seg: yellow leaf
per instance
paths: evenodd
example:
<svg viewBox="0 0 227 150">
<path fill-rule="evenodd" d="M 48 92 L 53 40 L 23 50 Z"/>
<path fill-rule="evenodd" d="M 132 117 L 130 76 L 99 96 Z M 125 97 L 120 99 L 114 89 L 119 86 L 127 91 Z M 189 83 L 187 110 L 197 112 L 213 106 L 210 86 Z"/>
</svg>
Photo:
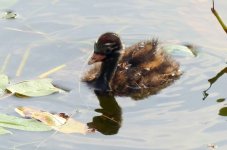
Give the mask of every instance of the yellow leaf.
<svg viewBox="0 0 227 150">
<path fill-rule="evenodd" d="M 87 126 L 84 124 L 71 118 L 69 118 L 66 122 L 66 123 L 60 126 L 53 126 L 52 128 L 60 132 L 65 133 L 77 133 L 86 134 L 88 130 Z"/>
<path fill-rule="evenodd" d="M 75 120 L 72 118 L 63 113 L 56 114 L 52 114 L 46 111 L 41 111 L 41 110 L 29 107 L 24 107 L 23 106 L 16 108 L 15 111 L 24 117 L 28 117 L 33 118 L 40 121 L 44 124 L 60 132 L 65 133 L 78 133 L 85 134 L 90 131 L 88 129 L 88 128 L 85 124 Z"/>
</svg>

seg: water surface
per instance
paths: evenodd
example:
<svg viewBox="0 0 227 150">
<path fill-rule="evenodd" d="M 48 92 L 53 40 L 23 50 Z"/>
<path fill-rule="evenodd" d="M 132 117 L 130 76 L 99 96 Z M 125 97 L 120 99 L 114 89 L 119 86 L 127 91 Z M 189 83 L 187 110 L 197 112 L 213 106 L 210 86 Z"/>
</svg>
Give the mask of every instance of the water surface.
<svg viewBox="0 0 227 150">
<path fill-rule="evenodd" d="M 76 119 L 84 123 L 92 122 L 93 117 L 102 115 L 94 110 L 100 108 L 98 99 L 92 90 L 80 82 L 80 78 L 87 67 L 87 60 L 93 49 L 93 43 L 99 35 L 107 31 L 119 32 L 126 46 L 142 40 L 157 37 L 163 42 L 178 43 L 191 43 L 198 46 L 199 53 L 197 57 L 178 57 L 184 74 L 179 80 L 156 95 L 151 96 L 143 100 L 135 101 L 127 97 L 116 97 L 111 102 L 118 111 L 122 121 L 121 127 L 110 135 L 99 132 L 85 135 L 75 134 L 64 134 L 53 132 L 38 133 L 13 130 L 14 135 L 5 135 L 0 137 L 0 150 L 10 149 L 25 150 L 34 149 L 39 150 L 56 149 L 81 150 L 85 149 L 138 150 L 153 150 L 186 149 L 201 150 L 208 149 L 208 144 L 215 144 L 221 149 L 227 149 L 226 139 L 227 129 L 226 117 L 218 115 L 219 110 L 226 105 L 226 101 L 217 104 L 216 99 L 226 98 L 227 81 L 226 74 L 222 75 L 207 92 L 209 96 L 203 101 L 203 91 L 209 87 L 208 79 L 212 78 L 227 65 L 227 49 L 226 34 L 210 11 L 211 1 L 207 0 L 169 1 L 162 0 L 158 1 L 140 0 L 105 1 L 101 0 L 96 1 L 68 0 L 63 1 L 55 0 L 44 0 L 34 1 L 19 0 L 8 8 L 2 8 L 0 10 L 10 9 L 19 14 L 18 18 L 9 20 L 0 19 L 0 64 L 2 65 L 7 57 L 10 57 L 5 72 L 14 82 L 29 79 L 33 79 L 45 72 L 59 65 L 66 64 L 66 68 L 50 76 L 57 83 L 72 90 L 66 94 L 56 94 L 45 97 L 22 99 L 14 97 L 9 97 L 0 100 L 0 112 L 15 115 L 14 108 L 18 106 L 32 106 L 53 112 L 65 112 L 72 115 Z M 227 5 L 226 0 L 216 1 L 216 8 L 225 23 L 227 21 L 226 13 Z M 22 70 L 18 69 L 26 51 L 29 56 Z"/>
</svg>

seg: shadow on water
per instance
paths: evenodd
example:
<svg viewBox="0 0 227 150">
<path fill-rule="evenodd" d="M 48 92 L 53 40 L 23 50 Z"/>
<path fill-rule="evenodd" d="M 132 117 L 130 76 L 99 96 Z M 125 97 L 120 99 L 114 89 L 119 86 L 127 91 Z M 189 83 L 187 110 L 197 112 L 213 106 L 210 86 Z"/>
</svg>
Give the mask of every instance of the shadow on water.
<svg viewBox="0 0 227 150">
<path fill-rule="evenodd" d="M 120 127 L 121 127 L 122 117 L 122 112 L 121 108 L 118 104 L 115 98 L 113 93 L 109 92 L 103 92 L 97 91 L 95 90 L 94 92 L 98 99 L 101 108 L 97 109 L 95 109 L 95 111 L 102 114 L 103 115 L 98 116 L 94 116 L 92 122 L 87 123 L 88 127 L 96 130 L 105 135 L 112 135 L 117 134 Z"/>
</svg>

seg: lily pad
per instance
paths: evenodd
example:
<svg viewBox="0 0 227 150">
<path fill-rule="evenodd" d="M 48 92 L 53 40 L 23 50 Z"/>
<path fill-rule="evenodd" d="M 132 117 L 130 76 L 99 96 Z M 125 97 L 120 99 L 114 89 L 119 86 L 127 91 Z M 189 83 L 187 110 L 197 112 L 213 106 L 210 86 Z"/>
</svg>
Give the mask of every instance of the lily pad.
<svg viewBox="0 0 227 150">
<path fill-rule="evenodd" d="M 0 128 L 0 135 L 7 134 L 11 134 L 13 133 L 1 127 Z"/>
<path fill-rule="evenodd" d="M 187 47 L 187 46 L 175 44 L 166 44 L 162 46 L 162 49 L 168 53 L 174 56 L 189 56 L 193 57 L 197 55 L 196 54 L 194 51 L 196 51 Z"/>
<path fill-rule="evenodd" d="M 58 88 L 54 87 L 51 82 L 53 81 L 50 79 L 36 79 L 38 80 L 33 80 L 25 81 L 15 84 L 8 86 L 7 89 L 9 91 L 12 93 L 17 94 L 24 96 L 33 97 L 44 96 L 52 94 L 58 92 L 63 91 Z"/>
<path fill-rule="evenodd" d="M 60 132 L 65 133 L 77 133 L 86 134 L 88 131 L 88 129 L 86 125 L 85 124 L 75 120 L 71 118 L 67 115 L 63 113 L 56 114 L 52 114 L 48 112 L 39 110 L 34 108 L 28 107 L 19 107 L 14 110 L 24 117 L 30 117 L 36 119 L 40 121 L 46 125 Z"/>
<path fill-rule="evenodd" d="M 28 131 L 47 131 L 51 130 L 51 128 L 36 120 L 32 119 L 26 119 L 17 117 L 4 114 L 0 114 L 0 127 L 2 127 L 16 129 Z"/>
</svg>

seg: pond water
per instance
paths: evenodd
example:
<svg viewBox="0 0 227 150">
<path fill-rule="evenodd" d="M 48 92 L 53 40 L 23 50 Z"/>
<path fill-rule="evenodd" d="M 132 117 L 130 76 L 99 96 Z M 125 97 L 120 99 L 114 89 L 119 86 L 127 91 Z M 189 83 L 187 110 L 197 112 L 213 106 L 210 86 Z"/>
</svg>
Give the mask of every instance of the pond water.
<svg viewBox="0 0 227 150">
<path fill-rule="evenodd" d="M 101 108 L 98 99 L 92 90 L 85 84 L 80 82 L 80 78 L 88 67 L 87 62 L 89 57 L 93 50 L 93 43 L 99 35 L 107 31 L 111 31 L 119 33 L 126 46 L 142 40 L 158 37 L 161 42 L 190 43 L 198 47 L 198 56 L 194 58 L 188 57 L 177 57 L 184 72 L 183 76 L 172 85 L 163 90 L 158 94 L 139 101 L 135 101 L 128 97 L 114 97 L 107 105 L 106 111 L 116 109 L 121 125 L 116 128 L 101 122 L 96 122 L 103 125 L 102 129 L 94 133 L 85 135 L 77 134 L 64 134 L 56 132 L 30 132 L 10 130 L 15 134 L 0 136 L 0 149 L 31 150 L 47 150 L 51 149 L 84 150 L 92 149 L 109 150 L 146 150 L 186 150 L 190 149 L 197 150 L 212 149 L 209 144 L 218 146 L 218 149 L 227 149 L 227 118 L 219 115 L 219 110 L 227 105 L 226 101 L 216 102 L 221 98 L 226 99 L 227 77 L 225 73 L 205 92 L 209 95 L 204 99 L 204 92 L 211 84 L 207 81 L 214 77 L 227 66 L 227 49 L 226 34 L 210 10 L 212 4 L 210 0 L 192 0 L 182 1 L 174 0 L 170 1 L 162 0 L 157 1 L 141 0 L 132 0 L 110 1 L 100 0 L 96 1 L 88 0 L 84 1 L 80 0 L 36 0 L 15 0 L 7 5 L 5 0 L 0 0 L 0 4 L 6 4 L 0 8 L 2 12 L 7 9 L 15 11 L 19 16 L 15 19 L 0 19 L 0 66 L 5 66 L 4 71 L 10 78 L 12 82 L 35 78 L 49 70 L 61 65 L 67 65 L 63 69 L 49 76 L 54 79 L 55 83 L 72 91 L 65 94 L 55 94 L 43 97 L 22 99 L 12 96 L 0 99 L 0 112 L 17 116 L 13 109 L 18 106 L 31 106 L 54 112 L 64 112 L 72 115 L 75 119 L 85 123 L 95 122 L 96 116 L 102 116 L 95 110 Z M 215 6 L 224 22 L 227 22 L 227 1 L 219 0 Z"/>
</svg>

